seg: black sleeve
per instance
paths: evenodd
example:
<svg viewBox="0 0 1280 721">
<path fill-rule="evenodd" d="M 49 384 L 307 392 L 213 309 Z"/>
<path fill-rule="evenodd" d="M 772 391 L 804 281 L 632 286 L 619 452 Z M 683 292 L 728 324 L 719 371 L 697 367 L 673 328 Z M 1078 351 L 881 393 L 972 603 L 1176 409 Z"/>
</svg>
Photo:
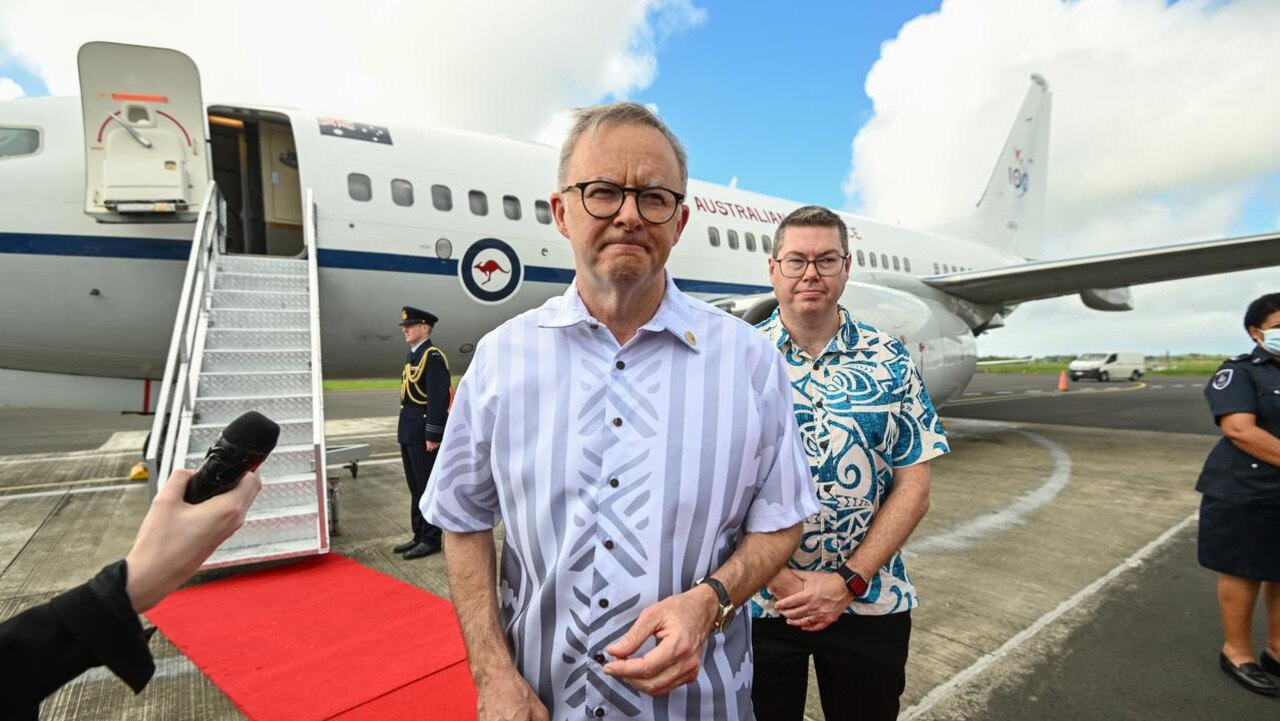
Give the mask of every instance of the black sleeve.
<svg viewBox="0 0 1280 721">
<path fill-rule="evenodd" d="M 449 371 L 440 352 L 429 352 L 424 373 L 428 402 L 425 430 L 425 440 L 437 442 L 441 441 L 447 419 L 451 379 Z"/>
<path fill-rule="evenodd" d="M 1205 394 L 1216 423 L 1220 423 L 1222 417 L 1234 413 L 1257 413 L 1257 398 L 1256 389 L 1248 368 L 1245 364 L 1225 363 L 1210 380 L 1205 389 Z"/>
<path fill-rule="evenodd" d="M 154 663 L 147 645 L 148 640 L 125 592 L 127 570 L 123 560 L 106 567 L 92 580 L 11 618 L 0 626 L 0 717 L 36 718 L 40 701 L 92 666 L 106 665 L 136 692 L 141 692 L 154 673 Z"/>
</svg>

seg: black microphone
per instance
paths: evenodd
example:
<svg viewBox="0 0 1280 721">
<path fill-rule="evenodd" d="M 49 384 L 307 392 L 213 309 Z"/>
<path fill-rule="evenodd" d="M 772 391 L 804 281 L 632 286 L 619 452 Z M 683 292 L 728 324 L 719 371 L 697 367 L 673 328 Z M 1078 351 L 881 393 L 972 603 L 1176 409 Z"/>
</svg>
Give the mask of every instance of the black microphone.
<svg viewBox="0 0 1280 721">
<path fill-rule="evenodd" d="M 225 427 L 207 453 L 201 466 L 191 478 L 184 494 L 186 503 L 197 504 L 234 488 L 245 473 L 256 470 L 276 446 L 280 431 L 279 425 L 256 411 L 250 411 L 241 415 Z"/>
</svg>

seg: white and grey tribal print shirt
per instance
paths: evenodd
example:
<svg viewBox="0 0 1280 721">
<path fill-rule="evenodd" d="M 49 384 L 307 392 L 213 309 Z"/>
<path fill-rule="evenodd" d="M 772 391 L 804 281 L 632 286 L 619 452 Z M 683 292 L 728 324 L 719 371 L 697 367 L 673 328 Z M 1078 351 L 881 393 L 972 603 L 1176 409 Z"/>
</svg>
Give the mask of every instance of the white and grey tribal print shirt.
<svg viewBox="0 0 1280 721">
<path fill-rule="evenodd" d="M 507 322 L 481 340 L 469 370 L 458 387 L 449 424 L 421 508 L 428 521 L 452 532 L 474 532 L 506 524 L 500 566 L 499 607 L 516 665 L 556 719 L 625 719 L 751 720 L 749 620 L 741 613 L 723 634 L 710 635 L 697 681 L 654 699 L 603 673 L 604 649 L 628 629 L 645 607 L 687 589 L 728 560 L 746 533 L 779 531 L 799 523 L 819 510 L 792 408 L 791 390 L 783 358 L 767 338 L 747 324 L 678 291 L 668 274 L 665 296 L 655 316 L 623 347 L 584 307 L 576 287 Z"/>
</svg>

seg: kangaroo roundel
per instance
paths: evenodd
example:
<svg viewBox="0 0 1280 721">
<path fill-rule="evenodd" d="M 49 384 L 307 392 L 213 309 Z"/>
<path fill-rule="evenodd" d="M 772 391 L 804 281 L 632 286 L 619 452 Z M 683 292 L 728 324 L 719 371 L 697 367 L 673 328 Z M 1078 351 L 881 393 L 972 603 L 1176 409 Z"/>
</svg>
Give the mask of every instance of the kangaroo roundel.
<svg viewBox="0 0 1280 721">
<path fill-rule="evenodd" d="M 489 304 L 501 303 L 515 293 L 523 280 L 523 267 L 515 251 L 504 241 L 494 238 L 485 238 L 474 243 L 465 252 L 460 260 L 458 268 L 459 276 L 465 292 L 478 302 Z"/>
</svg>

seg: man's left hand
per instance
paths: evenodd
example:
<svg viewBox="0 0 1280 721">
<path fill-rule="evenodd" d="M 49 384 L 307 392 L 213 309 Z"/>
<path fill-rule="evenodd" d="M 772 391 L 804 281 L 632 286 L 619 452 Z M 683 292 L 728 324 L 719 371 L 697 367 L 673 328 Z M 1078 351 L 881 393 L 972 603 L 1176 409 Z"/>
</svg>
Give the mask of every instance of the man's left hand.
<svg viewBox="0 0 1280 721">
<path fill-rule="evenodd" d="M 616 659 L 606 664 L 603 669 L 606 674 L 624 680 L 638 690 L 651 696 L 660 696 L 695 680 L 699 674 L 705 642 L 715 618 L 717 606 L 714 593 L 709 587 L 699 586 L 688 591 L 665 599 L 645 609 L 625 634 L 604 650 Z M 629 659 L 650 636 L 657 638 L 659 643 L 641 658 Z"/>
<path fill-rule="evenodd" d="M 429 441 L 425 441 L 425 450 L 430 453 L 436 452 L 440 446 L 440 441 Z"/>
<path fill-rule="evenodd" d="M 853 593 L 849 591 L 840 575 L 833 572 L 794 571 L 801 579 L 803 586 L 801 590 L 775 602 L 775 608 L 786 619 L 788 624 L 810 632 L 823 630 L 837 620 L 854 598 Z"/>
</svg>

